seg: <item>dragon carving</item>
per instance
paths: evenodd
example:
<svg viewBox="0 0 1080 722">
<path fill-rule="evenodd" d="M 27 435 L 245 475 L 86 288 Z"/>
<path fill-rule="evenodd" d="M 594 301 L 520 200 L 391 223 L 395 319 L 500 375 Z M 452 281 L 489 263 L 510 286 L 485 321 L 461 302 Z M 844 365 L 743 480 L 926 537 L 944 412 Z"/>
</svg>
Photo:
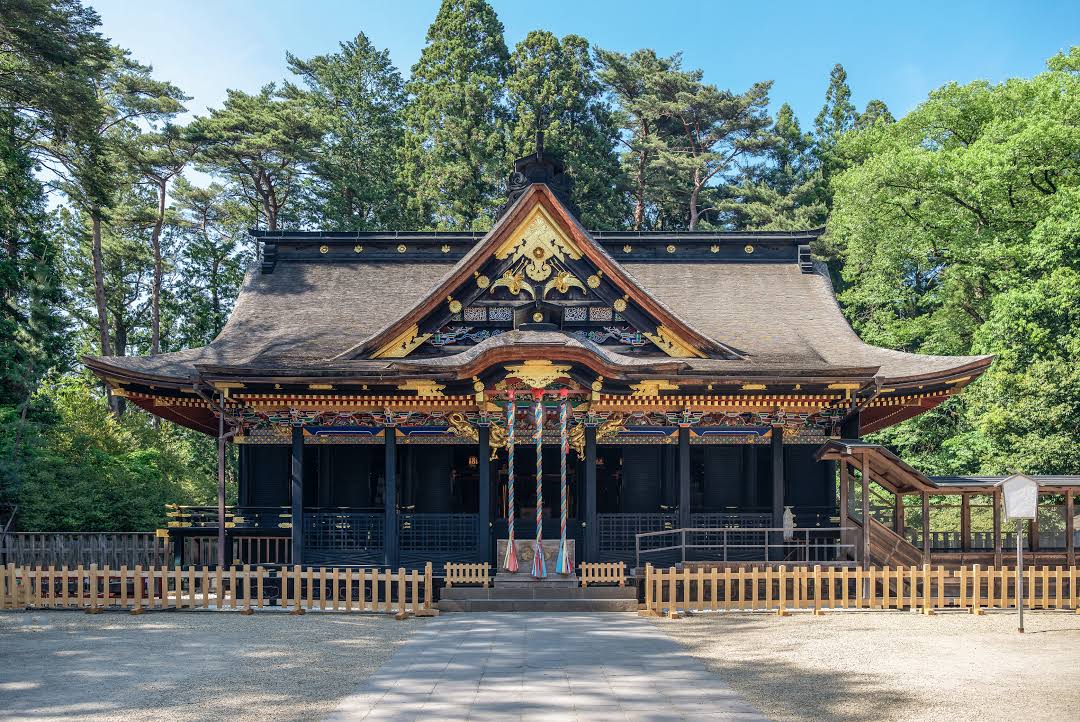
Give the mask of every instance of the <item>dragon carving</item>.
<svg viewBox="0 0 1080 722">
<path fill-rule="evenodd" d="M 617 435 L 625 428 L 625 416 L 620 413 L 613 413 L 610 417 L 597 426 L 596 435 L 597 441 Z M 585 423 L 579 423 L 570 428 L 568 434 L 568 444 L 578 455 L 580 459 L 585 459 Z"/>
</svg>

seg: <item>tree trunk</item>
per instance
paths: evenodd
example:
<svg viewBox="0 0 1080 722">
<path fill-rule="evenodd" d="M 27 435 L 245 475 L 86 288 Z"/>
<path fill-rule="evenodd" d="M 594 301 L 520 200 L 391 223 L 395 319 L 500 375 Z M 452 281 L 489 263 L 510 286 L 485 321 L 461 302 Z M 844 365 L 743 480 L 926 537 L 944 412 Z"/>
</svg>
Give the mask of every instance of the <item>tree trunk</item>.
<svg viewBox="0 0 1080 722">
<path fill-rule="evenodd" d="M 700 181 L 700 170 L 695 167 L 692 180 L 692 190 L 689 201 L 689 230 L 694 231 L 698 225 L 699 217 L 699 210 L 698 212 L 700 192 L 702 185 Z"/>
<path fill-rule="evenodd" d="M 92 258 L 94 282 L 94 292 L 98 323 L 99 338 L 102 356 L 112 356 L 113 352 L 110 340 L 106 304 L 101 233 L 101 219 L 97 210 L 91 212 L 92 226 Z"/>
<path fill-rule="evenodd" d="M 166 179 L 158 179 L 158 212 L 152 232 L 151 241 L 154 263 L 151 306 L 152 313 L 151 346 L 151 353 L 156 354 L 160 352 L 160 300 L 163 277 L 163 268 L 160 239 L 164 221 L 166 205 Z"/>
</svg>

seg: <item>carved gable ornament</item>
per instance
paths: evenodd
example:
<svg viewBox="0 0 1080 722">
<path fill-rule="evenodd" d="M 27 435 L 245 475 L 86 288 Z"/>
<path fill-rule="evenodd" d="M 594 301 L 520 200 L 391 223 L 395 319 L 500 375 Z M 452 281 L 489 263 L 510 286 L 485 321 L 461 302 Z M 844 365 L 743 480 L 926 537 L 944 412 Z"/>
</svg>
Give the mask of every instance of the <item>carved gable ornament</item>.
<svg viewBox="0 0 1080 722">
<path fill-rule="evenodd" d="M 460 276 L 449 280 L 422 303 L 424 315 L 409 315 L 383 335 L 369 358 L 404 358 L 422 346 L 427 350 L 473 344 L 517 328 L 518 323 L 555 322 L 566 333 L 593 343 L 634 346 L 650 345 L 673 358 L 707 357 L 712 343 L 696 336 L 678 319 L 669 314 L 606 258 L 601 250 L 592 248 L 587 234 L 579 234 L 558 215 L 559 209 L 544 198 L 545 188 L 529 199 L 527 207 L 519 208 L 511 225 L 494 230 L 495 238 L 486 239 L 486 252 L 467 263 Z"/>
</svg>

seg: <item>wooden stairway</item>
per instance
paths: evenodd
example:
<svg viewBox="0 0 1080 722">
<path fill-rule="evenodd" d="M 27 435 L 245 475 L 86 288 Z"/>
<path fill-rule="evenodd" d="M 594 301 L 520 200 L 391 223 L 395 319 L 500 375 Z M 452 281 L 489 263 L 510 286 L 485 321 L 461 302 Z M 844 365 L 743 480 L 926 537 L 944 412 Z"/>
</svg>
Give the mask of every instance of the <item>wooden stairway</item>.
<svg viewBox="0 0 1080 722">
<path fill-rule="evenodd" d="M 870 523 L 870 548 L 867 557 L 871 565 L 884 567 L 911 566 L 921 566 L 924 562 L 922 551 L 903 538 L 885 525 L 871 518 Z M 860 531 L 856 535 L 857 543 L 861 557 L 862 537 L 860 521 L 849 518 L 848 523 Z"/>
</svg>

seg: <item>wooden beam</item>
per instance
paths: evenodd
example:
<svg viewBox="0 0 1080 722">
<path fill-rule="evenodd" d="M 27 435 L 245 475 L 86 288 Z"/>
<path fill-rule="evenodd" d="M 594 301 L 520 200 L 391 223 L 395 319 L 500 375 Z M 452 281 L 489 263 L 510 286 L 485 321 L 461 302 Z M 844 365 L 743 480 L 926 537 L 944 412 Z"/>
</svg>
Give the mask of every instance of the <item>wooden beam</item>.
<svg viewBox="0 0 1080 722">
<path fill-rule="evenodd" d="M 290 479 L 292 556 L 291 563 L 295 565 L 303 565 L 303 455 L 304 447 L 303 428 L 295 425 L 292 429 L 291 446 L 291 472 Z"/>
<path fill-rule="evenodd" d="M 930 560 L 930 520 L 929 497 L 929 493 L 923 490 L 921 499 L 922 509 L 923 554 L 923 560 L 924 564 L 929 564 Z"/>
<path fill-rule="evenodd" d="M 894 500 L 894 529 L 899 536 L 903 538 L 905 535 L 904 502 L 903 494 L 897 493 Z"/>
<path fill-rule="evenodd" d="M 964 492 L 961 496 L 961 552 L 969 552 L 971 548 L 971 523 L 970 500 L 970 494 Z"/>
<path fill-rule="evenodd" d="M 993 532 L 994 554 L 994 563 L 996 567 L 1000 567 L 1003 559 L 1001 518 L 1002 508 L 1002 499 L 1000 489 L 993 489 Z"/>
<path fill-rule="evenodd" d="M 864 455 L 862 461 L 862 532 L 863 544 L 862 565 L 863 569 L 868 569 L 869 565 L 870 539 L 870 531 L 871 527 L 869 497 L 870 493 L 869 486 L 871 473 L 870 468 L 870 459 L 869 455 Z"/>
<path fill-rule="evenodd" d="M 1075 546 L 1075 498 L 1074 500 L 1075 489 L 1067 488 L 1065 491 L 1065 513 L 1066 517 L 1065 522 L 1067 564 L 1070 568 L 1075 565 L 1076 561 Z"/>
<path fill-rule="evenodd" d="M 839 524 L 841 528 L 846 527 L 850 524 L 848 512 L 849 502 L 849 490 L 850 486 L 849 467 L 848 460 L 842 457 L 839 461 L 840 468 L 839 483 Z M 847 539 L 848 533 L 845 531 L 841 531 L 841 543 L 844 544 L 848 543 Z"/>
</svg>

